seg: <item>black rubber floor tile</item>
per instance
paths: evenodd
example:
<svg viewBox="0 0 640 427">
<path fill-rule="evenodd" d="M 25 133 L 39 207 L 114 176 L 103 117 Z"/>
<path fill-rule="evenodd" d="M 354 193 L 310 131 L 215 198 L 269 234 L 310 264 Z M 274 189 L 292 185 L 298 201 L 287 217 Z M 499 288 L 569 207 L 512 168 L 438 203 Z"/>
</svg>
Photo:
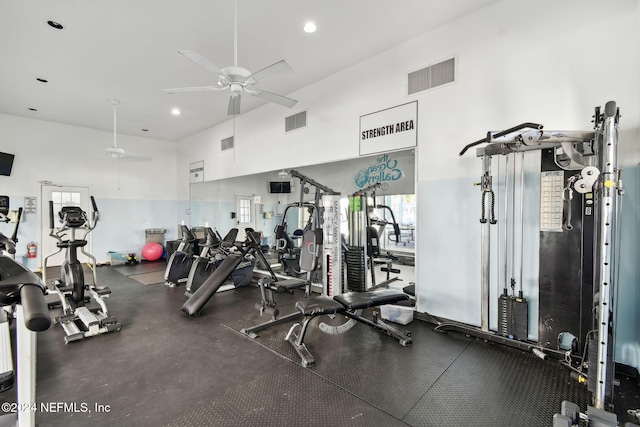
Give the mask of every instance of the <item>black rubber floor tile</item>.
<svg viewBox="0 0 640 427">
<path fill-rule="evenodd" d="M 573 401 L 585 409 L 590 395 L 584 387 L 569 378 L 569 371 L 554 361 L 544 361 L 528 353 L 505 347 L 476 340 L 461 354 L 403 420 L 410 425 L 431 426 L 459 426 L 463 425 L 486 426 L 511 426 L 515 425 L 538 426 L 551 426 L 553 414 L 558 413 L 563 400 Z"/>
<path fill-rule="evenodd" d="M 205 404 L 168 424 L 167 427 L 212 426 L 295 426 L 404 426 L 405 424 L 382 411 L 368 404 L 347 391 L 336 387 L 314 374 L 294 364 L 288 362 L 271 370 L 240 387 L 231 390 L 220 398 Z"/>
</svg>

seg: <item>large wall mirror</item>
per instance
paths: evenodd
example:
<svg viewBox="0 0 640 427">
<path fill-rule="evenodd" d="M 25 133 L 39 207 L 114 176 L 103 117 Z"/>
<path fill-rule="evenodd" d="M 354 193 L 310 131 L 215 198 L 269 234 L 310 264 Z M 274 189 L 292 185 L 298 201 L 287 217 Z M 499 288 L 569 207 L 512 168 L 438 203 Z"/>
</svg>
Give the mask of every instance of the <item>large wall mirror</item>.
<svg viewBox="0 0 640 427">
<path fill-rule="evenodd" d="M 263 246 L 272 248 L 276 245 L 275 228 L 279 225 L 285 225 L 289 236 L 295 236 L 297 230 L 303 230 L 309 218 L 305 209 L 287 209 L 288 205 L 301 201 L 301 190 L 300 181 L 290 175 L 289 171 L 294 170 L 341 194 L 341 232 L 346 239 L 348 232 L 348 196 L 379 182 L 383 185 L 377 190 L 375 204 L 382 207 L 371 210 L 369 214 L 378 230 L 380 250 L 392 252 L 399 258 L 398 263 L 404 265 L 403 280 L 414 281 L 413 263 L 416 239 L 415 150 L 406 150 L 311 166 L 292 167 L 254 175 L 190 184 L 188 224 L 192 227 L 212 226 L 223 236 L 232 228 L 238 228 L 242 237 L 242 231 L 248 227 L 261 232 Z M 304 201 L 313 201 L 315 195 L 311 192 L 302 195 Z"/>
</svg>

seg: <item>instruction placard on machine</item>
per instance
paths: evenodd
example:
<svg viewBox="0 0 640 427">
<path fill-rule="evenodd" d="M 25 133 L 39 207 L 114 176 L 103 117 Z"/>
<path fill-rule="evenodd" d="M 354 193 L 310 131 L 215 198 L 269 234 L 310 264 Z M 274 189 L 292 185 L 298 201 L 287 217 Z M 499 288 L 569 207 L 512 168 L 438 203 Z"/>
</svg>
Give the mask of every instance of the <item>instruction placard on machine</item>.
<svg viewBox="0 0 640 427">
<path fill-rule="evenodd" d="M 563 232 L 563 202 L 562 195 L 564 187 L 564 176 L 563 171 L 547 171 L 541 173 L 541 193 L 540 216 L 540 231 Z"/>
</svg>

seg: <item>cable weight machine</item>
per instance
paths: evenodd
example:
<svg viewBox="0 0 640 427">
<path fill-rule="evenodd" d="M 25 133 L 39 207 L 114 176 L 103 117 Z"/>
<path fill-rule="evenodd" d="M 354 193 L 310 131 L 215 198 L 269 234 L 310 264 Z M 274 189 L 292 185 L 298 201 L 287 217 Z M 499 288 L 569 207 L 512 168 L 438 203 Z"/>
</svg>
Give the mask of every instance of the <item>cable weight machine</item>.
<svg viewBox="0 0 640 427">
<path fill-rule="evenodd" d="M 572 426 L 586 420 L 596 421 L 603 426 L 616 426 L 615 415 L 608 412 L 613 394 L 614 374 L 613 341 L 615 302 L 614 294 L 617 283 L 618 253 L 622 188 L 621 172 L 617 164 L 617 131 L 620 114 L 615 102 L 609 101 L 603 109 L 595 108 L 594 131 L 543 131 L 543 126 L 535 123 L 526 123 L 501 132 L 488 132 L 487 137 L 467 145 L 460 154 L 477 145 L 487 144 L 477 149 L 476 155 L 482 159 L 482 173 L 480 185 L 482 193 L 481 240 L 481 320 L 479 328 L 447 320 L 436 319 L 438 331 L 453 330 L 525 350 L 545 359 L 549 355 L 562 359 L 577 359 L 581 352 L 589 356 L 576 365 L 566 363 L 593 394 L 593 403 L 583 415 L 575 404 L 564 402 L 560 414 L 554 415 L 554 427 Z M 504 330 L 492 331 L 489 327 L 489 311 L 491 228 L 494 223 L 491 157 L 512 155 L 514 163 L 518 152 L 521 157 L 528 151 L 541 151 L 541 189 L 549 199 L 541 200 L 540 245 L 540 342 L 533 342 Z M 558 302 L 558 318 L 573 316 L 579 324 L 576 331 L 557 331 L 545 322 L 543 300 Z M 517 312 L 517 299 L 521 297 L 520 291 L 510 302 L 501 294 L 498 313 L 505 318 L 508 327 L 519 329 L 512 321 Z M 548 295 L 543 295 L 545 282 L 565 276 L 568 269 L 579 269 L 581 278 L 553 285 Z M 566 263 L 555 253 L 555 260 L 545 260 L 545 252 L 567 250 L 566 258 L 574 260 Z M 573 301 L 557 293 L 558 285 L 565 289 L 574 288 Z M 552 205 L 548 215 L 543 212 L 547 202 Z M 512 290 L 515 287 L 512 249 Z M 562 312 L 570 304 L 574 313 Z M 557 270 L 545 269 L 552 261 Z M 510 194 L 505 181 L 505 199 Z M 524 207 L 521 187 L 521 212 Z M 492 207 L 487 216 L 487 203 Z M 516 200 L 512 191 L 511 204 Z M 574 308 L 584 306 L 576 313 Z M 504 211 L 508 215 L 507 203 Z"/>
<path fill-rule="evenodd" d="M 257 337 L 259 332 L 265 329 L 291 320 L 299 317 L 301 313 L 297 311 L 281 316 L 274 297 L 274 292 L 290 292 L 303 286 L 305 290 L 305 299 L 310 298 L 315 285 L 314 276 L 317 270 L 322 269 L 323 281 L 321 293 L 327 295 L 341 287 L 341 252 L 339 228 L 340 223 L 339 208 L 340 193 L 295 170 L 291 170 L 288 175 L 300 181 L 300 194 L 299 201 L 291 204 L 286 208 L 295 207 L 302 213 L 306 209 L 310 216 L 302 236 L 302 244 L 300 249 L 299 266 L 300 273 L 306 273 L 306 279 L 278 276 L 269 267 L 269 275 L 261 278 L 258 283 L 261 293 L 261 302 L 255 304 L 261 315 L 265 313 L 271 315 L 271 320 L 248 328 L 243 328 L 240 332 L 253 339 Z M 311 188 L 315 191 L 313 202 L 305 200 L 305 195 L 310 194 Z M 286 215 L 285 209 L 283 220 Z"/>
</svg>

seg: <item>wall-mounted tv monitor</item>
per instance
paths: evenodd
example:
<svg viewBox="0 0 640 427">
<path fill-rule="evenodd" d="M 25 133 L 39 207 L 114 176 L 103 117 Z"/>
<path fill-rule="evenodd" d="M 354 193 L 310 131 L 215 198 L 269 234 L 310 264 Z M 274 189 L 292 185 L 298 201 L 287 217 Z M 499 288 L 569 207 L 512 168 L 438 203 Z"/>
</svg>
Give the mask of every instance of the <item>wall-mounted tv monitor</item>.
<svg viewBox="0 0 640 427">
<path fill-rule="evenodd" d="M 0 152 L 0 175 L 6 176 L 10 176 L 11 174 L 14 159 L 14 155 L 6 153 Z"/>
<path fill-rule="evenodd" d="M 282 182 L 276 182 L 272 181 L 271 183 L 270 181 L 270 193 L 291 193 L 291 189 L 290 182 L 286 181 Z"/>
</svg>

